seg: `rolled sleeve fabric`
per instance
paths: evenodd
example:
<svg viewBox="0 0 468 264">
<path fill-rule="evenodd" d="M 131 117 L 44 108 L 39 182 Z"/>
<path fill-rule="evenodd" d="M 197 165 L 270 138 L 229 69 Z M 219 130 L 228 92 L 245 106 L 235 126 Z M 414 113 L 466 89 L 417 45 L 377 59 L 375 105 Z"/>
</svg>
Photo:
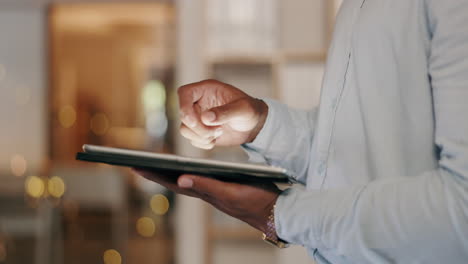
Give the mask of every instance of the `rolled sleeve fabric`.
<svg viewBox="0 0 468 264">
<path fill-rule="evenodd" d="M 299 188 L 292 188 L 283 193 L 277 202 L 276 221 L 278 235 L 283 239 L 292 243 L 306 246 L 311 250 L 319 249 L 315 254 L 322 255 L 332 263 L 465 263 L 468 258 L 468 221 L 467 194 L 468 182 L 460 175 L 442 169 L 421 175 L 417 177 L 375 181 L 365 186 L 350 187 L 342 190 L 306 191 Z"/>
<path fill-rule="evenodd" d="M 259 163 L 263 163 L 284 168 L 294 175 L 297 181 L 305 184 L 305 180 L 309 164 L 316 114 L 316 110 L 306 111 L 297 110 L 289 108 L 285 105 L 271 99 L 263 99 L 268 106 L 268 115 L 264 126 L 253 142 L 243 145 L 244 150 L 248 153 L 251 162 Z M 288 152 L 284 151 L 287 148 Z"/>
</svg>

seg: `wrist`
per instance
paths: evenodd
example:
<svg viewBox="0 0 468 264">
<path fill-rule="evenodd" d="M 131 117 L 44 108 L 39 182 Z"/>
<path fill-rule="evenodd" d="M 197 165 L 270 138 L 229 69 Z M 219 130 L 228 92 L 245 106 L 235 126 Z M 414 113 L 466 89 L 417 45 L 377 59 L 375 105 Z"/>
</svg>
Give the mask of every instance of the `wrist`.
<svg viewBox="0 0 468 264">
<path fill-rule="evenodd" d="M 268 226 L 268 220 L 275 205 L 277 198 L 280 194 L 275 194 L 275 195 L 267 205 L 263 207 L 263 206 L 259 208 L 256 208 L 255 213 L 249 215 L 249 217 L 242 219 L 242 220 L 263 233 L 267 232 Z"/>
<path fill-rule="evenodd" d="M 274 214 L 275 206 L 277 198 L 280 195 L 277 195 L 275 199 L 271 200 L 273 201 L 267 205 L 262 211 L 260 218 L 260 224 L 258 229 L 263 233 L 271 232 L 268 230 L 271 229 L 271 221 L 272 215 L 274 218 Z M 275 234 L 276 236 L 276 232 L 275 230 Z"/>
<path fill-rule="evenodd" d="M 254 141 L 260 132 L 263 128 L 267 118 L 268 114 L 268 106 L 264 101 L 259 99 L 253 98 L 256 111 L 258 114 L 258 121 L 256 126 L 255 127 L 251 132 L 248 139 L 247 139 L 246 143 L 250 143 Z"/>
</svg>

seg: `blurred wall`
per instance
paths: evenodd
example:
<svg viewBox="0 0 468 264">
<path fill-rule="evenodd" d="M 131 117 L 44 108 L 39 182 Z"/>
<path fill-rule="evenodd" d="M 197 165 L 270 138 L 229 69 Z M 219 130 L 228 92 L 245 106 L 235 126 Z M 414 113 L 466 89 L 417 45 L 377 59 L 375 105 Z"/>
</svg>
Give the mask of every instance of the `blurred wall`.
<svg viewBox="0 0 468 264">
<path fill-rule="evenodd" d="M 10 8 L 0 7 L 0 122 L 1 126 L 0 135 L 0 166 L 2 170 L 9 169 L 11 157 L 16 154 L 23 155 L 28 164 L 29 171 L 35 171 L 40 165 L 43 158 L 47 153 L 47 109 L 46 105 L 48 92 L 46 88 L 46 81 L 47 71 L 45 42 L 46 38 L 46 23 L 45 10 L 41 8 Z"/>
<path fill-rule="evenodd" d="M 202 0 L 176 0 L 177 37 L 176 80 L 176 86 L 180 86 L 188 83 L 199 81 L 204 78 L 204 66 L 202 56 L 203 44 L 200 40 L 203 33 L 203 16 L 199 14 L 203 10 Z M 176 209 L 176 226 L 175 230 L 176 248 L 176 263 L 181 264 L 205 264 L 205 247 L 204 242 L 206 241 L 204 204 L 200 200 L 189 197 L 178 195 Z M 178 135 L 179 139 L 176 142 L 177 153 L 182 155 L 193 156 L 200 155 L 201 151 L 192 147 L 189 142 Z"/>
</svg>

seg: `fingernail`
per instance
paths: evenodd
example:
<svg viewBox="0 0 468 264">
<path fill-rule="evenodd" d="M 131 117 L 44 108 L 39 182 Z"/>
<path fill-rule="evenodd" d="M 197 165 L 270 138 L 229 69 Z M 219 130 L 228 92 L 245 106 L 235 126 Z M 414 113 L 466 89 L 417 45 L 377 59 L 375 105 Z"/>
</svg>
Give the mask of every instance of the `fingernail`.
<svg viewBox="0 0 468 264">
<path fill-rule="evenodd" d="M 204 118 L 206 121 L 211 122 L 215 120 L 216 119 L 216 115 L 213 111 L 209 111 L 204 113 Z"/>
<path fill-rule="evenodd" d="M 185 122 L 184 122 L 188 127 L 192 128 L 196 126 L 196 122 L 194 118 L 190 116 L 185 116 L 184 119 Z"/>
<path fill-rule="evenodd" d="M 183 178 L 179 179 L 178 183 L 179 187 L 184 188 L 191 188 L 193 186 L 193 182 L 192 179 L 188 178 Z"/>
<path fill-rule="evenodd" d="M 223 130 L 221 128 L 217 128 L 219 129 L 215 130 L 214 137 L 216 138 L 220 137 L 223 133 Z"/>
</svg>

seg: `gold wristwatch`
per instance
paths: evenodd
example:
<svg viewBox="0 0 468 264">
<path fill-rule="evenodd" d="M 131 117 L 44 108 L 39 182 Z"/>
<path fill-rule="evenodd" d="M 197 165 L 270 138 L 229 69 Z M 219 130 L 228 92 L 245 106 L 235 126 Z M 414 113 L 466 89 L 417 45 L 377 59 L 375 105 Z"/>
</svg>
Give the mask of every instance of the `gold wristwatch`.
<svg viewBox="0 0 468 264">
<path fill-rule="evenodd" d="M 276 233 L 275 222 L 274 212 L 275 210 L 275 205 L 272 209 L 268 218 L 267 224 L 267 228 L 262 238 L 264 241 L 281 249 L 284 248 L 288 247 L 289 245 L 286 241 L 282 240 L 278 237 Z"/>
</svg>

